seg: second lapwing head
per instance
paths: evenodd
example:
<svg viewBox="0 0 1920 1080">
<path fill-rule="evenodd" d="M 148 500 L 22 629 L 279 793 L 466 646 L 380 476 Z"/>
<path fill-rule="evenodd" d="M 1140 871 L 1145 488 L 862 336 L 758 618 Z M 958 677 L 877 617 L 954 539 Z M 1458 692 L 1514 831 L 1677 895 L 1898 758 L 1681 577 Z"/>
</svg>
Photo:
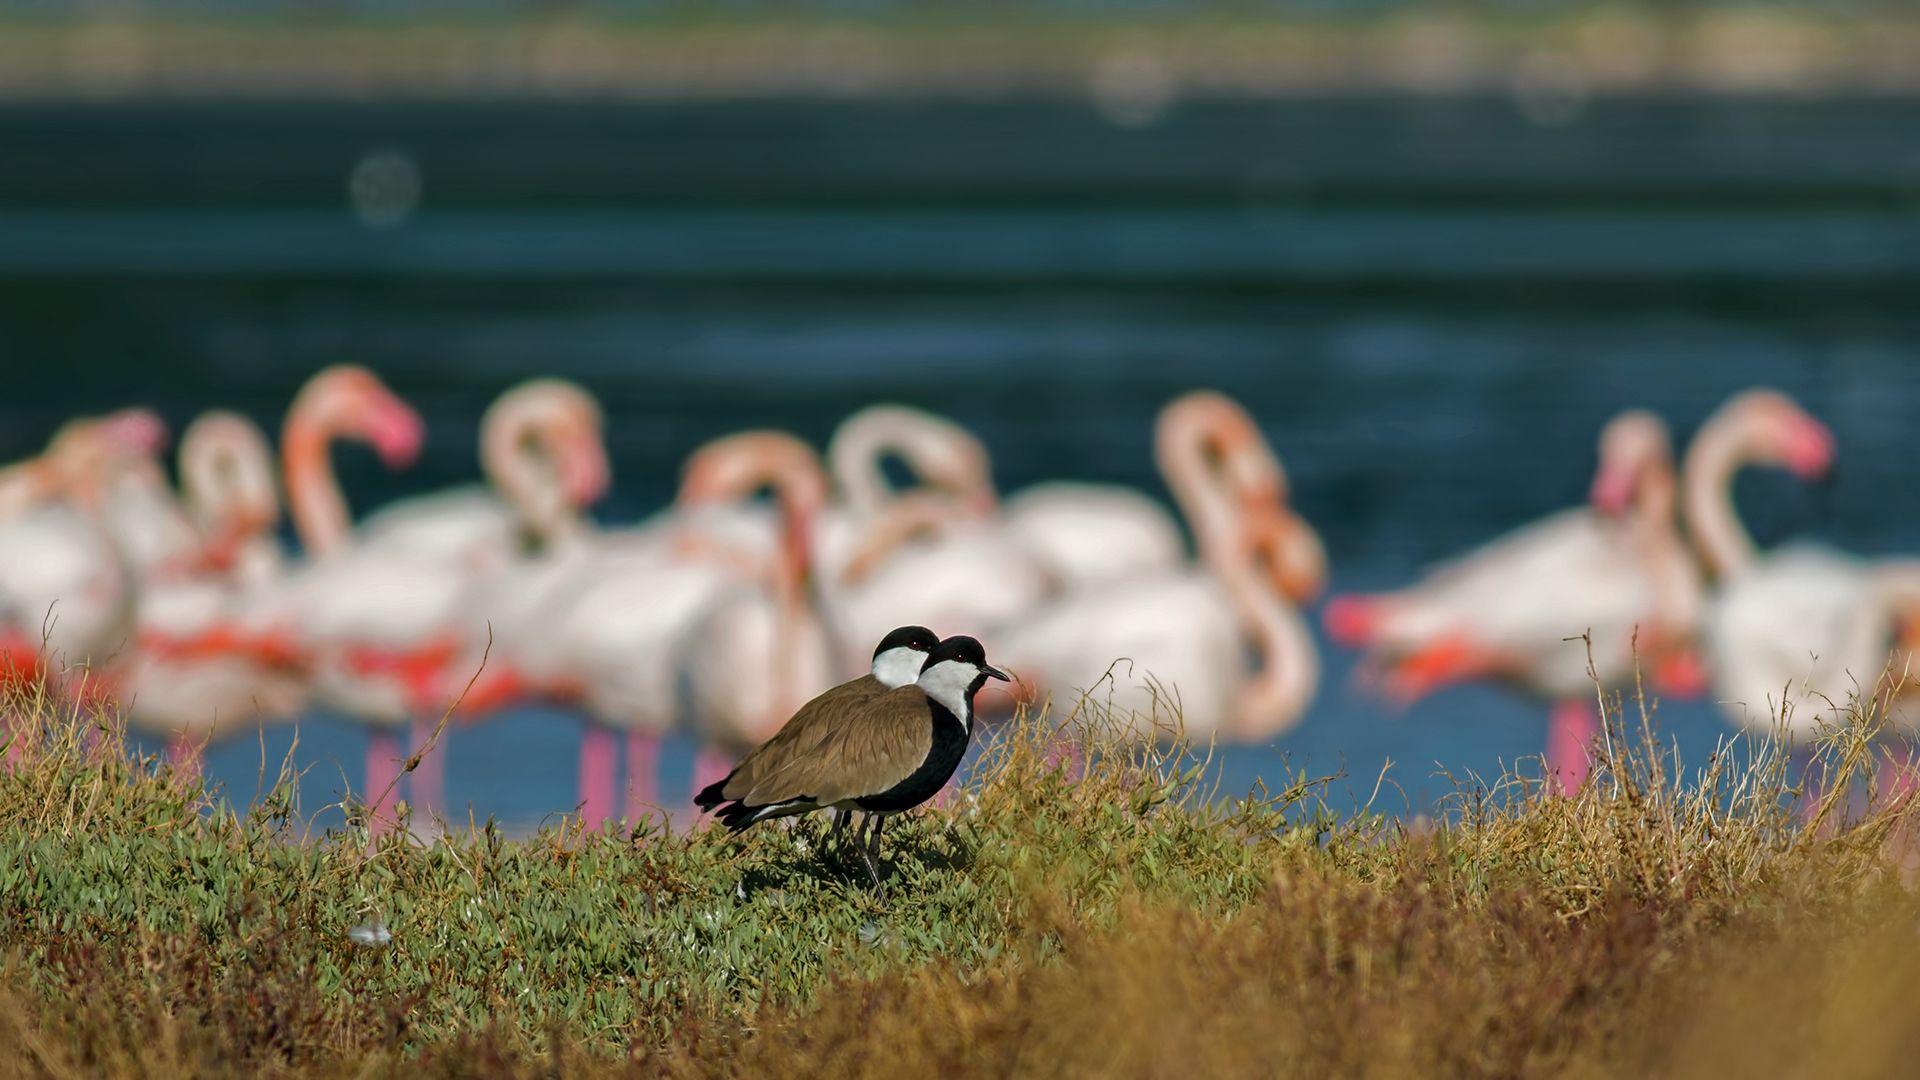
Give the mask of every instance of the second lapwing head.
<svg viewBox="0 0 1920 1080">
<path fill-rule="evenodd" d="M 948 709 L 970 730 L 973 724 L 973 697 L 989 678 L 1008 682 L 1009 676 L 987 663 L 981 643 L 975 638 L 962 635 L 944 639 L 929 652 L 917 681 L 918 686 L 932 699 Z"/>
<path fill-rule="evenodd" d="M 870 670 L 873 677 L 889 688 L 897 688 L 914 683 L 918 678 L 931 652 L 940 642 L 938 636 L 928 628 L 920 626 L 903 626 L 887 634 L 875 649 Z"/>
</svg>

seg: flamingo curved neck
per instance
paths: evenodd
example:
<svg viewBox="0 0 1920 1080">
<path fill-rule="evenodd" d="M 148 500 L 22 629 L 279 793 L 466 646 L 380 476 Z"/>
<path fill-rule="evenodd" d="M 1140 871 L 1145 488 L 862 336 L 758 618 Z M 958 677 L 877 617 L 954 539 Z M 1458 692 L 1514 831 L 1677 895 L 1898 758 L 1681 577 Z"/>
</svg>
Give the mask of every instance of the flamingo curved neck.
<svg viewBox="0 0 1920 1080">
<path fill-rule="evenodd" d="M 843 439 L 836 439 L 829 449 L 829 466 L 834 480 L 849 507 L 858 515 L 869 516 L 880 513 L 894 497 L 895 493 L 882 470 L 882 455 L 890 447 L 878 433 L 860 430 Z"/>
<path fill-rule="evenodd" d="M 899 495 L 882 471 L 882 459 L 888 453 L 898 454 L 921 482 L 955 499 L 955 509 L 965 516 L 990 516 L 997 504 L 988 457 L 978 439 L 958 425 L 934 415 L 898 406 L 881 406 L 863 411 L 842 424 L 828 447 L 828 469 L 849 507 L 862 516 L 880 513 Z"/>
<path fill-rule="evenodd" d="M 772 488 L 781 524 L 779 551 L 765 571 L 776 610 L 780 648 L 775 660 L 776 698 L 787 711 L 778 713 L 782 719 L 812 695 L 806 666 L 811 655 L 824 655 L 825 629 L 814 608 L 811 585 L 811 536 L 826 497 L 827 479 L 812 449 L 793 437 L 777 432 L 750 432 L 720 439 L 702 448 L 689 460 L 678 500 L 683 507 L 709 506 L 744 501 L 763 488 Z"/>
<path fill-rule="evenodd" d="M 1244 738 L 1273 737 L 1292 727 L 1310 704 L 1317 689 L 1320 667 L 1317 648 L 1303 619 L 1292 608 L 1283 605 L 1261 574 L 1244 573 L 1221 576 L 1237 613 L 1254 646 L 1258 666 L 1251 678 L 1241 685 L 1234 704 L 1234 733 Z"/>
<path fill-rule="evenodd" d="M 308 557 L 317 557 L 346 547 L 351 531 L 351 516 L 328 454 L 331 443 L 341 428 L 297 407 L 286 420 L 282 438 L 282 453 L 288 504 L 295 528 Z"/>
<path fill-rule="evenodd" d="M 1280 599 L 1271 580 L 1259 567 L 1246 507 L 1227 486 L 1229 469 L 1256 479 L 1269 493 L 1284 492 L 1284 474 L 1256 434 L 1223 428 L 1245 426 L 1220 405 L 1204 400 L 1177 403 L 1164 413 L 1155 444 L 1159 467 L 1192 531 L 1200 562 L 1220 583 L 1257 655 L 1257 669 L 1237 688 L 1232 707 L 1234 734 L 1244 737 L 1279 733 L 1297 720 L 1313 697 L 1319 677 L 1319 658 L 1310 633 L 1296 612 Z M 1235 455 L 1249 456 L 1259 452 L 1263 460 L 1235 463 L 1227 459 Z"/>
<path fill-rule="evenodd" d="M 273 480 L 273 464 L 264 439 L 250 421 L 232 414 L 210 413 L 197 420 L 182 438 L 178 460 L 183 502 L 194 521 L 210 540 L 236 543 L 269 529 L 278 518 L 280 507 Z"/>
<path fill-rule="evenodd" d="M 1637 483 L 1627 522 L 1635 546 L 1656 585 L 1654 603 L 1656 630 L 1682 637 L 1690 634 L 1700 621 L 1704 599 L 1697 570 L 1676 523 L 1677 483 L 1670 459 L 1665 453 L 1652 453 L 1637 470 Z"/>
<path fill-rule="evenodd" d="M 1694 437 L 1684 462 L 1684 512 L 1686 525 L 1693 542 L 1715 577 L 1724 579 L 1750 568 L 1758 558 L 1756 546 L 1739 518 L 1732 497 L 1732 478 L 1747 459 L 1746 434 L 1726 417 L 1712 417 Z"/>
<path fill-rule="evenodd" d="M 490 486 L 500 493 L 526 526 L 544 542 L 570 537 L 578 532 L 579 520 L 568 500 L 558 465 L 556 438 L 563 437 L 533 411 L 508 407 L 489 412 L 481 433 L 480 452 L 482 470 Z"/>
</svg>

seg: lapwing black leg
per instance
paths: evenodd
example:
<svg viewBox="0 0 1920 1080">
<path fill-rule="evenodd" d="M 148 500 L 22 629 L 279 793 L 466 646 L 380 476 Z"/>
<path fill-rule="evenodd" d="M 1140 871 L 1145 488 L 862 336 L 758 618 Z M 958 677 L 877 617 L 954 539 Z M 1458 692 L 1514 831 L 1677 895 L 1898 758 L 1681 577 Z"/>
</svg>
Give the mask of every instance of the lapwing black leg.
<svg viewBox="0 0 1920 1080">
<path fill-rule="evenodd" d="M 863 849 L 863 854 L 875 887 L 876 893 L 883 904 L 887 901 L 881 877 L 879 860 L 880 842 L 884 819 L 880 814 L 869 814 L 867 842 Z"/>
<path fill-rule="evenodd" d="M 835 810 L 830 833 L 830 837 L 837 848 L 846 830 L 847 821 L 852 817 L 852 811 L 843 808 Z"/>
</svg>

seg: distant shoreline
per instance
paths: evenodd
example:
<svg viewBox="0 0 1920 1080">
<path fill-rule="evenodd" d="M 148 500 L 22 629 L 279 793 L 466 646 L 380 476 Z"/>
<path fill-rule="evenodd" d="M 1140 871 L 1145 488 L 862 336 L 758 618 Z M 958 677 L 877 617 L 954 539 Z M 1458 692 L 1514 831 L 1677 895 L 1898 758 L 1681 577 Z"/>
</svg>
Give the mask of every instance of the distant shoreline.
<svg viewBox="0 0 1920 1080">
<path fill-rule="evenodd" d="M 1786 8 L 1719 9 L 1657 17 L 1627 9 L 1605 8 L 1528 21 L 1417 14 L 1362 20 L 1231 20 L 1219 17 L 983 22 L 774 20 L 711 22 L 559 18 L 435 23 L 202 21 L 118 15 L 73 21 L 0 21 L 0 101 L 127 100 L 157 97 L 384 99 L 563 98 L 668 101 L 782 97 L 982 99 L 1084 97 L 1121 125 L 1149 122 L 1179 97 L 1273 98 L 1386 93 L 1429 95 L 1510 93 L 1529 115 L 1550 124 L 1594 95 L 1645 94 L 1906 96 L 1920 94 L 1920 18 L 1851 20 Z"/>
</svg>

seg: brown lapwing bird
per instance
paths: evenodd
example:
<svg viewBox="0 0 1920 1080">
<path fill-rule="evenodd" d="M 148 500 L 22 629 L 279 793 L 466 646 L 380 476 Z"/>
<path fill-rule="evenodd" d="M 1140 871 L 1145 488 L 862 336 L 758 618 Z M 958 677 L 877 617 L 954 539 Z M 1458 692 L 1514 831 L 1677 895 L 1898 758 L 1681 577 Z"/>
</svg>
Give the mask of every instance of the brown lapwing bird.
<svg viewBox="0 0 1920 1080">
<path fill-rule="evenodd" d="M 794 732 L 808 710 L 804 709 L 775 738 L 749 754 L 731 776 L 700 793 L 700 800 L 712 798 L 721 822 L 737 832 L 758 821 L 831 807 L 865 811 L 870 822 L 861 852 L 879 896 L 885 898 L 877 856 L 884 817 L 914 808 L 934 796 L 957 769 L 970 741 L 974 718 L 973 698 L 987 678 L 1006 680 L 1008 676 L 987 664 L 981 644 L 974 637 L 958 636 L 942 640 L 929 652 L 916 682 L 876 695 L 860 705 L 807 718 L 808 727 L 819 726 L 819 734 Z"/>
<path fill-rule="evenodd" d="M 710 812 L 725 802 L 741 800 L 771 776 L 771 770 L 782 769 L 816 751 L 828 733 L 843 718 L 890 690 L 915 683 L 929 653 L 941 640 L 931 629 L 919 626 L 903 626 L 888 633 L 874 650 L 869 674 L 826 690 L 803 705 L 773 738 L 747 755 L 727 777 L 702 789 L 693 799 L 701 811 Z M 840 810 L 835 818 L 836 833 L 850 811 Z"/>
</svg>

